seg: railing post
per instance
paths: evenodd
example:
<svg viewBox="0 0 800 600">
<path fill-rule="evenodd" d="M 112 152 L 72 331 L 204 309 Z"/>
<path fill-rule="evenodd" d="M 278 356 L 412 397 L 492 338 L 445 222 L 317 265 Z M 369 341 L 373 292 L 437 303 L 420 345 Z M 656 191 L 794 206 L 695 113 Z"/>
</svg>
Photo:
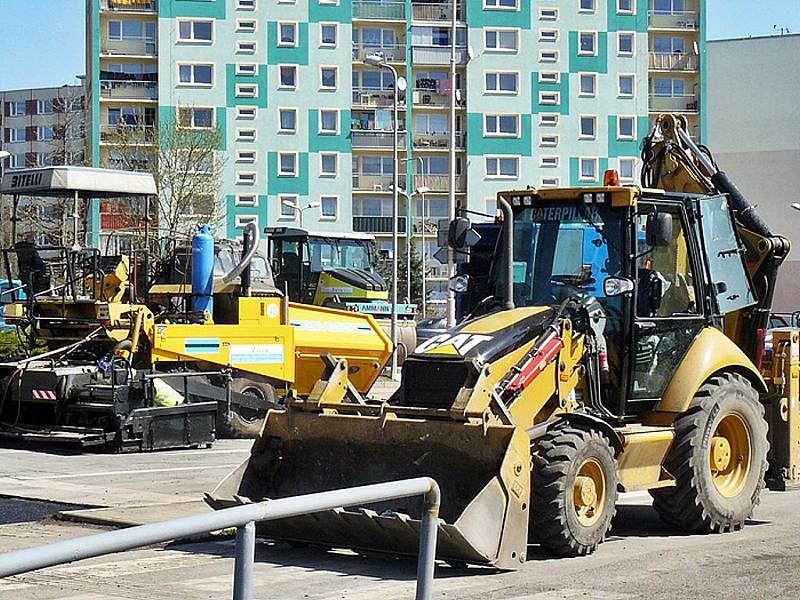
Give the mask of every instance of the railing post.
<svg viewBox="0 0 800 600">
<path fill-rule="evenodd" d="M 433 584 L 438 530 L 440 499 L 440 491 L 436 482 L 431 479 L 431 488 L 424 496 L 422 518 L 420 533 L 420 542 L 417 572 L 416 600 L 431 600 Z"/>
<path fill-rule="evenodd" d="M 253 596 L 253 575 L 254 565 L 256 530 L 255 523 L 251 521 L 244 525 L 237 528 L 236 532 L 234 578 L 233 593 L 233 600 L 252 600 Z"/>
</svg>

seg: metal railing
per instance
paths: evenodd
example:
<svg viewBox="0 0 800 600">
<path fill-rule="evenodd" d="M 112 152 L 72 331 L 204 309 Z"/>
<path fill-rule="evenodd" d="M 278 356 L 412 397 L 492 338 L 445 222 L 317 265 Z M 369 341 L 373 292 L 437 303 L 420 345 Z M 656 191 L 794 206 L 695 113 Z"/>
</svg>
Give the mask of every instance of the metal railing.
<svg viewBox="0 0 800 600">
<path fill-rule="evenodd" d="M 235 527 L 236 536 L 233 594 L 234 600 L 249 600 L 253 598 L 253 587 L 256 532 L 255 522 L 292 517 L 336 508 L 367 504 L 423 495 L 423 504 L 417 572 L 416 599 L 429 600 L 432 596 L 432 587 L 439 518 L 440 492 L 437 483 L 431 478 L 423 477 L 279 499 L 233 507 L 212 512 L 52 543 L 0 555 L 0 578 L 72 562 Z"/>
<path fill-rule="evenodd" d="M 414 132 L 413 137 L 413 147 L 417 149 L 448 149 L 450 144 L 450 137 L 448 133 L 432 132 Z M 456 132 L 455 137 L 455 147 L 458 149 L 464 149 L 465 137 L 462 132 Z"/>
<path fill-rule="evenodd" d="M 152 145 L 155 140 L 156 130 L 155 124 L 152 125 L 101 125 L 100 130 L 100 139 L 101 143 L 118 144 Z"/>
<path fill-rule="evenodd" d="M 354 172 L 352 176 L 352 186 L 354 190 L 361 191 L 366 191 L 379 192 L 390 191 L 393 180 L 392 174 L 378 174 Z M 398 177 L 401 184 L 405 182 L 406 174 L 401 172 Z"/>
<path fill-rule="evenodd" d="M 649 13 L 649 28 L 677 29 L 691 31 L 697 30 L 699 26 L 698 12 L 692 11 L 663 11 L 651 10 Z"/>
<path fill-rule="evenodd" d="M 352 93 L 353 97 L 352 104 L 357 106 L 372 107 L 386 107 L 391 108 L 394 98 L 394 92 L 391 90 L 386 90 L 379 88 L 365 88 L 353 88 Z M 404 109 L 405 105 L 401 103 L 400 108 Z"/>
<path fill-rule="evenodd" d="M 649 95 L 649 102 L 650 112 L 699 112 L 699 101 L 698 96 L 693 94 L 683 95 L 678 94 L 668 95 L 656 94 Z"/>
<path fill-rule="evenodd" d="M 447 91 L 438 91 L 434 89 L 426 88 L 415 88 L 412 92 L 412 97 L 414 106 L 429 107 L 441 107 L 446 108 L 450 106 L 451 98 L 451 93 Z M 466 106 L 466 93 L 462 90 L 460 90 L 461 101 L 457 98 L 456 102 L 458 107 L 462 107 Z"/>
<path fill-rule="evenodd" d="M 412 49 L 412 62 L 416 65 L 450 65 L 450 54 L 451 50 L 450 46 L 434 46 L 414 45 Z M 460 46 L 456 48 L 456 65 L 466 65 L 468 58 L 468 52 L 466 47 Z"/>
<path fill-rule="evenodd" d="M 414 188 L 427 187 L 433 192 L 447 192 L 450 187 L 450 179 L 448 175 L 432 175 L 428 174 L 424 175 L 414 175 Z M 456 175 L 456 192 L 466 192 L 466 179 L 464 175 Z"/>
<path fill-rule="evenodd" d="M 122 11 L 141 12 L 155 12 L 157 9 L 157 0 L 101 0 L 100 10 Z"/>
<path fill-rule="evenodd" d="M 351 130 L 351 142 L 353 148 L 393 148 L 394 142 L 394 137 L 392 131 L 365 130 Z M 406 131 L 399 132 L 398 139 L 398 143 L 401 148 L 405 147 Z"/>
<path fill-rule="evenodd" d="M 392 233 L 392 216 L 356 216 L 353 216 L 353 231 L 361 233 L 388 234 Z M 397 229 L 400 236 L 404 236 L 407 230 L 406 217 L 402 216 L 397 216 Z"/>
<path fill-rule="evenodd" d="M 405 2 L 401 1 L 387 1 L 377 2 L 374 0 L 370 1 L 354 0 L 352 3 L 352 18 L 357 19 L 399 20 L 405 20 Z"/>
<path fill-rule="evenodd" d="M 157 44 L 155 40 L 141 39 L 134 39 L 118 40 L 106 39 L 102 42 L 101 49 L 101 53 L 108 55 L 121 55 L 144 56 L 152 57 L 157 55 Z"/>
<path fill-rule="evenodd" d="M 453 2 L 430 3 L 412 3 L 412 10 L 413 20 L 418 21 L 441 22 L 450 22 L 452 19 Z M 457 20 L 464 21 L 464 6 L 459 3 L 456 6 L 456 14 Z"/>
<path fill-rule="evenodd" d="M 115 80 L 101 80 L 100 84 L 101 98 L 125 99 L 134 100 L 156 100 L 158 96 L 158 84 L 155 82 L 137 81 Z"/>
<path fill-rule="evenodd" d="M 405 44 L 386 45 L 380 46 L 360 44 L 354 43 L 352 56 L 353 60 L 362 61 L 368 56 L 375 55 L 382 55 L 389 63 L 404 63 L 406 58 L 406 48 Z"/>
<path fill-rule="evenodd" d="M 649 68 L 653 70 L 678 71 L 697 71 L 699 62 L 698 56 L 694 54 L 671 53 L 649 52 Z"/>
</svg>

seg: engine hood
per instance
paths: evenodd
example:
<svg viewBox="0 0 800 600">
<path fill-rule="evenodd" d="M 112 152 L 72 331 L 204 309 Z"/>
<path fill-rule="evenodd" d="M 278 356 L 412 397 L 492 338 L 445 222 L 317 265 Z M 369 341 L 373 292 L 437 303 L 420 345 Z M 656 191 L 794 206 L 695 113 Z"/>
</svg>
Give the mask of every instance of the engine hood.
<svg viewBox="0 0 800 600">
<path fill-rule="evenodd" d="M 362 269 L 346 268 L 330 268 L 323 271 L 329 276 L 345 284 L 362 290 L 371 291 L 385 291 L 388 289 L 385 281 L 378 273 Z"/>
<path fill-rule="evenodd" d="M 547 307 L 523 307 L 494 313 L 464 322 L 444 333 L 434 336 L 417 347 L 409 360 L 429 361 L 447 357 L 451 359 L 456 358 L 471 359 L 483 364 L 491 363 L 540 336 L 553 317 L 554 309 Z"/>
</svg>

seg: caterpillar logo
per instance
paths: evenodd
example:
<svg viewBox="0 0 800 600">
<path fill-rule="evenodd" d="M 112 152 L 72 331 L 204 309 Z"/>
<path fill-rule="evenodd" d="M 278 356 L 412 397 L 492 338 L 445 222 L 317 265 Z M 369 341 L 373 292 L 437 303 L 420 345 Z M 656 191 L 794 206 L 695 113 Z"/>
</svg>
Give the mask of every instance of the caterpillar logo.
<svg viewBox="0 0 800 600">
<path fill-rule="evenodd" d="M 492 336 L 473 334 L 449 334 L 445 333 L 433 337 L 416 348 L 415 353 L 460 355 L 464 356 L 470 351 L 482 343 L 493 339 Z"/>
</svg>

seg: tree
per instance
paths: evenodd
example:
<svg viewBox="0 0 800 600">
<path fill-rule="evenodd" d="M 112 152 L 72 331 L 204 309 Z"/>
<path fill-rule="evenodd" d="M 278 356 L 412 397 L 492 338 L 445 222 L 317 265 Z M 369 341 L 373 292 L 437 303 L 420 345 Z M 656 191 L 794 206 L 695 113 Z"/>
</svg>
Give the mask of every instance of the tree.
<svg viewBox="0 0 800 600">
<path fill-rule="evenodd" d="M 109 137 L 110 143 L 115 146 L 109 166 L 125 170 L 146 171 L 153 175 L 158 193 L 156 204 L 152 209 L 152 221 L 157 227 L 159 238 L 170 242 L 189 238 L 198 222 L 220 223 L 224 213 L 224 204 L 220 195 L 221 177 L 226 162 L 218 150 L 222 141 L 222 133 L 218 127 L 189 127 L 184 114 L 175 119 L 162 121 L 157 128 L 150 124 L 135 122 L 121 122 Z M 158 250 L 168 253 L 171 247 L 160 243 Z M 140 229 L 142 223 L 130 223 Z M 132 221 L 138 216 L 131 213 Z"/>
<path fill-rule="evenodd" d="M 411 295 L 408 294 L 407 285 L 407 265 L 405 249 L 401 248 L 398 258 L 398 301 L 401 302 L 408 298 L 411 303 L 421 305 L 422 299 L 422 263 L 421 258 L 415 244 L 411 244 Z M 379 258 L 376 270 L 387 282 L 390 296 L 392 287 L 392 260 L 387 256 L 383 258 Z"/>
</svg>

